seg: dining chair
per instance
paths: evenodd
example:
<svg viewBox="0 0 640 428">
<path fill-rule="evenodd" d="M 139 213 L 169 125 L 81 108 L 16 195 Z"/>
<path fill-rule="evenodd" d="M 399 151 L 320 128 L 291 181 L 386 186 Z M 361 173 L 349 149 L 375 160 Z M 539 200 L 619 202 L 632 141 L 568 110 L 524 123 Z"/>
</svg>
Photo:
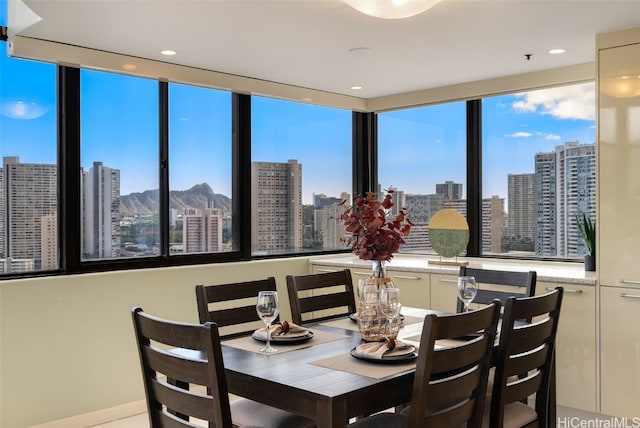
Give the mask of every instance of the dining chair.
<svg viewBox="0 0 640 428">
<path fill-rule="evenodd" d="M 430 314 L 426 316 L 422 331 L 410 404 L 399 413 L 379 413 L 359 420 L 350 426 L 351 428 L 442 427 L 480 427 L 482 422 L 488 375 L 500 312 L 501 303 L 497 300 L 480 309 L 462 313 L 442 315 Z"/>
<path fill-rule="evenodd" d="M 529 297 L 535 294 L 537 275 L 536 271 L 530 271 L 526 272 L 497 270 L 476 268 L 470 268 L 466 266 L 461 266 L 459 276 L 473 276 L 478 284 L 478 290 L 473 302 L 478 304 L 485 305 L 490 303 L 495 299 L 499 299 L 503 306 L 509 297 Z M 487 285 L 512 286 L 513 290 L 506 291 L 490 290 L 482 287 Z M 462 312 L 464 307 L 463 302 L 457 299 L 457 312 Z"/>
<path fill-rule="evenodd" d="M 207 421 L 209 427 L 229 428 L 234 427 L 290 428 L 315 426 L 315 422 L 265 405 L 242 399 L 230 402 L 218 329 L 216 323 L 192 324 L 176 322 L 156 317 L 144 312 L 142 308 L 136 307 L 131 310 L 143 378 L 150 427 L 201 427 L 201 421 Z M 250 408 L 256 413 L 246 416 L 248 402 L 259 406 Z"/>
<path fill-rule="evenodd" d="M 292 322 L 299 324 L 320 321 L 352 314 L 356 312 L 355 297 L 350 269 L 345 269 L 340 271 L 302 275 L 287 275 L 286 279 L 289 299 L 292 315 Z"/>
<path fill-rule="evenodd" d="M 483 427 L 499 428 L 506 427 L 548 427 L 556 425 L 550 422 L 550 395 L 554 380 L 554 361 L 555 341 L 559 319 L 563 293 L 563 287 L 557 287 L 552 291 L 543 295 L 521 298 L 509 297 L 505 305 L 499 337 L 499 342 L 495 357 L 495 369 L 492 389 L 488 392 L 483 423 Z M 528 406 L 527 399 L 535 394 L 534 407 Z M 520 322 L 529 318 L 532 322 Z"/>
<path fill-rule="evenodd" d="M 208 286 L 201 284 L 196 285 L 196 300 L 200 323 L 213 322 L 218 326 L 226 330 L 227 334 L 221 336 L 222 340 L 245 335 L 260 327 L 264 327 L 264 323 L 259 319 L 256 310 L 256 299 L 259 291 L 271 290 L 276 292 L 276 282 L 274 276 L 262 279 Z M 244 398 L 239 398 L 232 402 L 234 424 L 242 426 L 251 426 L 299 428 L 314 427 L 315 421 Z M 267 424 L 263 421 L 273 421 Z"/>
<path fill-rule="evenodd" d="M 258 317 L 256 310 L 256 299 L 259 291 L 276 291 L 276 282 L 273 276 L 262 279 L 216 285 L 208 285 L 198 284 L 195 289 L 198 314 L 200 323 L 215 322 L 220 330 L 222 339 L 244 335 L 253 331 L 257 328 L 264 327 L 264 323 Z"/>
</svg>

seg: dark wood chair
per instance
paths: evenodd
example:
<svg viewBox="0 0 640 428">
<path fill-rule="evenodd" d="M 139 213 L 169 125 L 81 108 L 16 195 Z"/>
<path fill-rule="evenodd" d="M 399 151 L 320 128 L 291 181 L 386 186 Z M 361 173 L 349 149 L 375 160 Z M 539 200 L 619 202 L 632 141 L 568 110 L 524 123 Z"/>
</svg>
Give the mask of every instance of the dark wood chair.
<svg viewBox="0 0 640 428">
<path fill-rule="evenodd" d="M 207 323 L 200 325 L 178 323 L 165 320 L 144 313 L 141 308 L 137 307 L 132 310 L 132 314 L 145 391 L 150 427 L 196 427 L 192 418 L 208 421 L 210 427 L 232 428 L 231 413 L 218 330 L 215 324 Z M 173 353 L 158 346 L 158 344 L 196 351 L 193 358 Z M 201 385 L 201 390 L 177 387 L 166 379 L 173 379 L 188 385 Z"/>
<path fill-rule="evenodd" d="M 299 324 L 325 320 L 348 315 L 356 312 L 355 298 L 351 274 L 349 268 L 341 271 L 303 275 L 287 275 L 286 279 L 293 323 Z M 331 310 L 329 314 L 325 312 L 320 315 L 313 314 L 313 312 Z"/>
<path fill-rule="evenodd" d="M 522 272 L 471 268 L 465 266 L 461 266 L 460 271 L 460 276 L 471 276 L 475 277 L 478 288 L 477 294 L 473 301 L 474 304 L 489 304 L 496 298 L 504 305 L 506 301 L 509 297 L 529 297 L 535 294 L 537 275 L 535 271 Z M 513 291 L 506 291 L 490 290 L 482 287 L 487 285 L 513 286 Z M 462 312 L 464 307 L 463 303 L 458 298 L 457 305 L 457 312 Z"/>
<path fill-rule="evenodd" d="M 276 291 L 276 282 L 274 276 L 263 279 L 249 281 L 206 286 L 201 284 L 196 285 L 196 300 L 200 323 L 212 322 L 230 332 L 220 337 L 224 339 L 248 334 L 258 328 L 264 327 L 264 323 L 259 319 L 256 310 L 256 301 L 258 292 L 267 290 Z M 242 426 L 297 428 L 315 427 L 315 421 L 247 399 L 242 398 L 231 402 L 234 424 Z"/>
<path fill-rule="evenodd" d="M 380 413 L 360 420 L 349 426 L 354 428 L 435 427 L 477 427 L 481 426 L 485 402 L 488 375 L 500 312 L 500 304 L 497 300 L 478 310 L 457 314 L 443 315 L 427 314 L 423 327 L 410 405 L 400 413 Z"/>
<path fill-rule="evenodd" d="M 281 428 L 312 427 L 316 424 L 308 419 L 248 400 L 240 399 L 230 403 L 218 329 L 215 323 L 193 324 L 175 322 L 155 317 L 144 312 L 139 306 L 132 310 L 132 314 L 144 383 L 150 427 L 202 427 L 196 420 L 207 421 L 209 427 L 264 427 Z"/>
<path fill-rule="evenodd" d="M 502 320 L 499 343 L 495 359 L 496 364 L 491 395 L 487 400 L 483 424 L 484 427 L 545 427 L 556 426 L 548 415 L 556 413 L 550 406 L 550 395 L 553 378 L 555 341 L 559 319 L 563 293 L 563 287 L 557 287 L 554 291 L 539 296 L 507 299 Z M 535 405 L 531 408 L 527 403 L 527 399 L 535 394 Z M 531 319 L 530 323 L 523 323 L 518 320 Z"/>
<path fill-rule="evenodd" d="M 274 276 L 263 279 L 217 285 L 210 285 L 206 286 L 201 284 L 196 285 L 196 301 L 200 323 L 215 322 L 220 330 L 222 338 L 244 335 L 258 328 L 264 327 L 264 323 L 258 318 L 256 311 L 256 299 L 259 291 L 276 291 L 276 282 Z"/>
</svg>

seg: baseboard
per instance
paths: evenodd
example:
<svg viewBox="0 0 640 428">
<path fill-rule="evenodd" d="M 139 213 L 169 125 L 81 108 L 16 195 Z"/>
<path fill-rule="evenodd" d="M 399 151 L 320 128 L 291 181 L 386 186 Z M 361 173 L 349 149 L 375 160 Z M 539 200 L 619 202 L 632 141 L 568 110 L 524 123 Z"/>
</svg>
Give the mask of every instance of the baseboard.
<svg viewBox="0 0 640 428">
<path fill-rule="evenodd" d="M 142 400 L 113 407 L 75 416 L 30 427 L 31 428 L 86 428 L 116 420 L 133 416 L 146 412 L 146 400 Z"/>
</svg>

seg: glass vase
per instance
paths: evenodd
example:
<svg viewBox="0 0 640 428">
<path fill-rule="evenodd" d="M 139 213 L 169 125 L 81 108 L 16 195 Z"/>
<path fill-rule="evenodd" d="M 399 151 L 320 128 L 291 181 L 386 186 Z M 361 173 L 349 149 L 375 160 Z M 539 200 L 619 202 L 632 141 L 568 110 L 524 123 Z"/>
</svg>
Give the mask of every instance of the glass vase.
<svg viewBox="0 0 640 428">
<path fill-rule="evenodd" d="M 396 317 L 392 324 L 388 325 L 387 317 L 379 310 L 380 300 L 380 289 L 385 288 L 395 288 L 392 280 L 386 275 L 385 264 L 385 260 L 374 260 L 372 266 L 372 275 L 363 281 L 361 289 L 359 290 L 358 313 L 358 326 L 362 339 L 366 341 L 383 341 L 387 336 L 396 337 L 400 327 L 401 321 L 400 317 Z"/>
</svg>

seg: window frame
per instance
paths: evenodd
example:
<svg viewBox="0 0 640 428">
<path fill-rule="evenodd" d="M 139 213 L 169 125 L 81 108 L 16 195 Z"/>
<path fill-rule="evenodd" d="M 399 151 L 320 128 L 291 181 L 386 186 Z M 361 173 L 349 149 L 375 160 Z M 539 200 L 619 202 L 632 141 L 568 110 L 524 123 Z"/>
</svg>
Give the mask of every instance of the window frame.
<svg viewBox="0 0 640 428">
<path fill-rule="evenodd" d="M 11 273 L 0 276 L 0 280 L 7 279 L 148 268 L 167 267 L 290 257 L 305 257 L 328 254 L 349 254 L 351 250 L 322 250 L 299 253 L 251 256 L 251 194 L 249 190 L 251 185 L 251 95 L 232 92 L 232 178 L 233 239 L 237 247 L 231 251 L 218 253 L 169 254 L 169 161 L 168 140 L 169 82 L 156 79 L 159 93 L 159 125 L 158 158 L 160 175 L 159 180 L 159 206 L 160 254 L 156 256 L 81 261 L 80 249 L 80 195 L 77 190 L 80 186 L 80 80 L 81 68 L 57 65 L 58 163 L 59 177 L 58 188 L 60 199 L 58 222 L 60 261 L 59 270 Z M 466 256 L 473 257 L 562 262 L 580 262 L 574 259 L 493 255 L 482 255 L 482 98 L 466 100 L 467 116 L 467 208 L 470 230 L 470 239 Z M 352 195 L 373 191 L 378 188 L 378 112 L 360 112 L 352 110 Z M 564 82 L 567 86 L 579 82 Z"/>
</svg>

